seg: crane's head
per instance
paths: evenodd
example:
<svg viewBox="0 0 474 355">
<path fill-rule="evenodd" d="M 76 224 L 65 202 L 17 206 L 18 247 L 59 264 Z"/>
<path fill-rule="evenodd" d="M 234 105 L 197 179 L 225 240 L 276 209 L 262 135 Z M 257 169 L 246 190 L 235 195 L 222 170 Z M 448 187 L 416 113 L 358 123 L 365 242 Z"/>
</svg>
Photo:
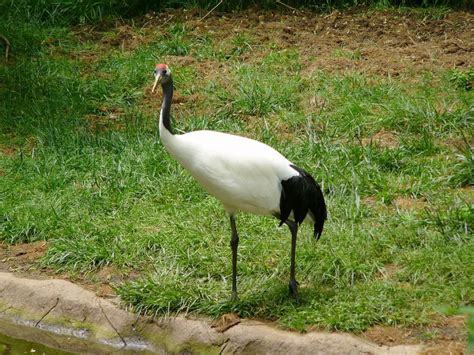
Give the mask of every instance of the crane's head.
<svg viewBox="0 0 474 355">
<path fill-rule="evenodd" d="M 157 64 L 155 67 L 154 74 L 155 80 L 152 89 L 152 93 L 153 93 L 158 83 L 167 83 L 171 78 L 171 71 L 169 67 L 165 64 Z"/>
</svg>

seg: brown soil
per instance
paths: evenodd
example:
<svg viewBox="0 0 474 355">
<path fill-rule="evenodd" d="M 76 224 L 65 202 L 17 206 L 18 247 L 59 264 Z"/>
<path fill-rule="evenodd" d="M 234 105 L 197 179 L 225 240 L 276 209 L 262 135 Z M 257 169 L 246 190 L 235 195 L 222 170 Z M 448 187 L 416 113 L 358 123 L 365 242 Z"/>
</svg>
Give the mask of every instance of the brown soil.
<svg viewBox="0 0 474 355">
<path fill-rule="evenodd" d="M 425 206 L 426 208 L 426 201 L 421 199 L 408 198 L 399 196 L 393 201 L 393 205 L 398 209 L 424 209 Z"/>
<path fill-rule="evenodd" d="M 92 130 L 104 130 L 109 129 L 120 130 L 124 128 L 124 124 L 121 120 L 121 116 L 124 112 L 124 110 L 120 108 L 114 108 L 103 107 L 99 108 L 100 114 L 89 114 L 84 117 Z"/>
<path fill-rule="evenodd" d="M 212 322 L 211 327 L 215 329 L 219 332 L 223 332 L 227 330 L 233 326 L 239 324 L 241 321 L 240 317 L 237 314 L 233 313 L 228 313 L 230 314 L 225 314 L 220 317 L 219 319 Z"/>
<path fill-rule="evenodd" d="M 215 48 L 232 47 L 232 38 L 239 34 L 249 38 L 250 44 L 249 49 L 238 56 L 244 61 L 257 61 L 274 49 L 289 49 L 298 51 L 303 64 L 303 74 L 308 75 L 319 70 L 334 72 L 357 71 L 373 74 L 410 77 L 421 70 L 437 70 L 451 68 L 470 68 L 474 63 L 472 34 L 474 30 L 474 12 L 450 11 L 443 19 L 432 19 L 414 11 L 399 11 L 395 10 L 371 11 L 365 8 L 356 8 L 346 12 L 334 11 L 329 14 L 310 12 L 288 13 L 253 9 L 231 14 L 226 14 L 215 11 L 203 20 L 203 11 L 168 10 L 162 13 L 148 15 L 128 23 L 118 23 L 112 28 L 99 29 L 89 26 L 78 27 L 74 33 L 79 40 L 100 43 L 102 51 L 109 49 L 131 51 L 144 44 L 155 42 L 168 35 L 167 29 L 175 20 L 184 23 L 189 38 L 210 38 Z M 208 75 L 217 69 L 222 77 L 224 69 L 218 61 L 198 59 L 188 56 L 168 56 L 160 59 L 174 66 L 194 66 Z M 89 62 L 98 57 L 98 51 L 92 49 L 88 52 L 77 53 L 80 59 Z"/>
<path fill-rule="evenodd" d="M 20 146 L 15 143 L 15 136 L 12 134 L 5 134 L 5 141 L 0 143 L 0 154 L 6 156 L 11 157 L 15 156 L 21 152 L 28 154 L 34 150 L 36 146 L 36 142 L 34 137 L 28 137 L 24 143 Z"/>
<path fill-rule="evenodd" d="M 393 148 L 397 148 L 399 144 L 399 140 L 396 134 L 392 132 L 388 131 L 382 129 L 382 130 L 378 132 L 370 138 L 362 138 L 361 142 L 363 146 L 372 145 L 370 144 L 377 146 L 381 148 L 387 148 L 391 149 Z"/>
<path fill-rule="evenodd" d="M 371 11 L 362 8 L 344 12 L 334 11 L 328 15 L 311 12 L 300 12 L 296 14 L 287 14 L 271 11 L 261 11 L 253 9 L 230 15 L 215 11 L 203 21 L 202 12 L 173 10 L 157 15 L 150 15 L 141 29 L 146 33 L 151 30 L 165 34 L 170 18 L 182 20 L 192 36 L 209 36 L 216 47 L 223 47 L 237 34 L 246 34 L 251 40 L 251 55 L 245 52 L 241 56 L 245 61 L 258 60 L 259 51 L 263 56 L 271 51 L 270 44 L 279 49 L 287 49 L 298 50 L 304 64 L 304 74 L 310 74 L 316 70 L 339 71 L 351 70 L 384 75 L 393 75 L 408 74 L 422 70 L 438 70 L 442 68 L 467 68 L 474 64 L 472 33 L 474 26 L 474 14 L 470 12 L 452 11 L 443 19 L 430 19 L 414 12 L 405 12 L 392 10 L 380 11 Z M 195 65 L 195 59 L 169 58 L 170 64 L 179 65 Z M 116 31 L 120 33 L 122 27 L 118 27 Z M 199 66 L 204 69 L 210 69 L 205 66 Z"/>
<path fill-rule="evenodd" d="M 16 154 L 17 152 L 17 148 L 12 146 L 7 146 L 1 145 L 0 148 L 0 152 L 4 155 L 8 156 L 12 156 Z"/>
<path fill-rule="evenodd" d="M 412 328 L 404 328 L 381 326 L 376 326 L 371 328 L 364 332 L 362 336 L 380 345 L 388 345 L 390 346 L 402 344 L 417 344 L 421 341 L 428 345 L 422 354 L 463 354 L 465 349 L 465 341 L 467 340 L 466 331 L 467 318 L 464 316 L 452 316 L 441 319 L 438 323 L 428 327 Z"/>
<path fill-rule="evenodd" d="M 421 197 L 421 199 L 399 196 L 395 198 L 392 202 L 391 206 L 385 205 L 382 201 L 378 199 L 374 196 L 368 196 L 362 199 L 362 203 L 366 206 L 372 209 L 388 210 L 390 208 L 393 210 L 424 210 L 427 205 L 427 201 Z"/>
<path fill-rule="evenodd" d="M 37 241 L 37 242 L 9 245 L 4 243 L 0 243 L 0 271 L 13 272 L 19 276 L 38 279 L 42 279 L 61 278 L 79 284 L 89 290 L 93 291 L 100 297 L 112 298 L 116 297 L 115 293 L 112 286 L 126 279 L 130 280 L 139 276 L 128 272 L 126 275 L 113 267 L 106 266 L 96 271 L 84 274 L 70 273 L 59 273 L 50 268 L 44 267 L 40 264 L 41 257 L 45 255 L 48 247 L 48 242 L 44 241 Z"/>
<path fill-rule="evenodd" d="M 25 273 L 39 273 L 39 267 L 38 260 L 43 256 L 47 249 L 47 241 L 38 241 L 36 242 L 12 245 L 1 243 L 0 246 L 0 271 L 5 271 Z"/>
</svg>

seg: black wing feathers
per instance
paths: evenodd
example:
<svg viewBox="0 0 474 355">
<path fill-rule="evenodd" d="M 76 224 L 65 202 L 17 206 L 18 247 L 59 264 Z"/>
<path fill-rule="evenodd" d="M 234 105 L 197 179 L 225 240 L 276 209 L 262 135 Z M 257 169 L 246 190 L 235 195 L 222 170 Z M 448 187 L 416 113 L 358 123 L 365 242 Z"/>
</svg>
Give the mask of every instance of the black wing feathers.
<svg viewBox="0 0 474 355">
<path fill-rule="evenodd" d="M 314 221 L 314 236 L 317 240 L 320 238 L 327 215 L 326 207 L 323 195 L 320 187 L 310 174 L 298 167 L 291 165 L 300 175 L 282 181 L 282 191 L 280 201 L 280 215 L 281 225 L 287 220 L 292 210 L 296 224 L 301 224 L 309 211 Z"/>
</svg>

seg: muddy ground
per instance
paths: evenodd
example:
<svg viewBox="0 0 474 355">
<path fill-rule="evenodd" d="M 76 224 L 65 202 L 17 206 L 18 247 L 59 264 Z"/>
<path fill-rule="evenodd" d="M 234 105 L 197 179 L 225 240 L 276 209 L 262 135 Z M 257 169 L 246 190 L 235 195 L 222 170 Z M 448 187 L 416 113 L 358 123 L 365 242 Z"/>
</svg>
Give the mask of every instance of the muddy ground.
<svg viewBox="0 0 474 355">
<path fill-rule="evenodd" d="M 189 31 L 188 36 L 205 36 L 212 39 L 215 46 L 225 46 L 236 33 L 248 35 L 252 50 L 241 54 L 239 60 L 253 62 L 258 61 L 270 52 L 272 48 L 298 50 L 303 66 L 302 75 L 308 75 L 317 70 L 339 73 L 350 71 L 396 77 L 400 80 L 407 81 L 413 80 L 413 74 L 428 71 L 434 72 L 457 68 L 462 70 L 472 68 L 474 61 L 474 13 L 453 11 L 439 17 L 426 12 L 388 10 L 375 12 L 364 9 L 355 9 L 345 12 L 335 11 L 328 14 L 319 14 L 305 11 L 291 12 L 259 11 L 253 9 L 226 15 L 215 11 L 203 19 L 205 12 L 196 10 L 191 11 L 173 10 L 158 14 L 151 14 L 132 21 L 101 25 L 96 27 L 85 26 L 74 28 L 76 39 L 97 41 L 104 50 L 120 49 L 131 51 L 141 45 L 156 40 L 156 31 L 167 27 L 171 21 L 181 20 Z M 0 271 L 7 271 L 38 278 L 61 278 L 68 279 L 96 292 L 101 297 L 115 297 L 113 285 L 137 275 L 124 275 L 110 266 L 88 274 L 74 274 L 60 273 L 41 267 L 40 260 L 48 248 L 48 243 L 43 240 L 34 243 L 14 245 L 0 244 Z M 433 347 L 427 353 L 440 354 L 463 354 L 466 342 L 466 318 L 461 316 L 439 317 L 433 325 L 419 328 L 373 327 L 361 335 L 381 345 L 411 344 L 423 342 Z M 198 60 L 190 56 L 170 56 L 164 59 L 170 64 L 185 66 L 200 63 L 196 68 L 206 75 L 215 75 L 218 69 L 222 77 L 222 68 L 218 61 L 211 59 Z M 79 59 L 85 62 L 93 62 L 100 57 L 97 51 L 81 51 Z"/>
</svg>

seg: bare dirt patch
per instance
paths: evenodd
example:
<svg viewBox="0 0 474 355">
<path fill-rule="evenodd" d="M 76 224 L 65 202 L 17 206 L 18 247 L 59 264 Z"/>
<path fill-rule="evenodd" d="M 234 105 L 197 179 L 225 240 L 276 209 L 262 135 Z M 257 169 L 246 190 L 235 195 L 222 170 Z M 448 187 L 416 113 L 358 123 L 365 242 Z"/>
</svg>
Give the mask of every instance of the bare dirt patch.
<svg viewBox="0 0 474 355">
<path fill-rule="evenodd" d="M 36 241 L 38 242 L 15 244 L 17 245 L 10 245 L 2 243 L 0 245 L 0 271 L 10 271 L 22 273 L 34 273 L 34 271 L 38 271 L 39 266 L 38 261 L 44 254 L 46 252 L 48 245 L 46 241 Z"/>
<path fill-rule="evenodd" d="M 371 11 L 361 8 L 345 12 L 335 11 L 328 15 L 309 12 L 300 12 L 294 15 L 253 9 L 231 15 L 216 12 L 201 22 L 199 12 L 173 12 L 173 17 L 182 19 L 192 35 L 207 35 L 218 43 L 226 42 L 237 33 L 245 33 L 253 38 L 252 57 L 255 58 L 255 52 L 268 52 L 267 47 L 271 44 L 281 49 L 299 50 L 304 66 L 306 75 L 318 70 L 325 70 L 333 72 L 352 70 L 385 75 L 398 75 L 416 70 L 422 70 L 459 67 L 463 68 L 472 67 L 474 46 L 471 39 L 474 26 L 474 16 L 471 12 L 451 11 L 444 19 L 430 19 L 413 12 L 405 12 L 393 10 L 379 11 Z M 153 18 L 149 24 L 159 25 Z"/>
<path fill-rule="evenodd" d="M 461 152 L 467 149 L 471 149 L 470 150 L 474 149 L 474 136 L 467 136 L 469 137 L 455 138 L 450 138 L 443 140 L 439 140 L 437 143 L 440 145 L 456 149 L 456 150 Z"/>
<path fill-rule="evenodd" d="M 427 201 L 424 199 L 410 198 L 412 197 L 397 196 L 392 202 L 392 207 L 396 209 L 403 210 L 423 210 L 427 205 Z M 385 205 L 374 196 L 368 196 L 362 199 L 362 203 L 366 206 L 373 209 L 379 208 L 384 209 L 389 207 Z"/>
<path fill-rule="evenodd" d="M 90 129 L 98 131 L 103 130 L 112 129 L 116 130 L 120 130 L 124 128 L 124 122 L 122 121 L 122 117 L 124 110 L 120 108 L 99 107 L 100 114 L 90 114 L 83 116 L 88 123 Z"/>
<path fill-rule="evenodd" d="M 406 344 L 408 343 L 413 344 L 416 340 L 411 336 L 411 332 L 409 329 L 405 329 L 393 327 L 381 326 L 376 326 L 369 329 L 363 333 L 363 337 L 364 337 L 378 344 Z"/>
<path fill-rule="evenodd" d="M 53 278 L 58 278 L 71 281 L 84 287 L 96 293 L 99 297 L 110 298 L 115 298 L 114 285 L 124 281 L 125 279 L 130 280 L 139 276 L 133 272 L 125 272 L 110 266 L 105 266 L 97 270 L 86 273 L 71 273 L 65 272 L 59 273 L 51 268 L 43 267 L 40 262 L 47 251 L 49 244 L 47 241 L 37 241 L 30 243 L 23 243 L 12 245 L 0 243 L 0 271 L 13 272 L 20 276 L 37 279 Z"/>
<path fill-rule="evenodd" d="M 369 196 L 362 199 L 363 204 L 367 206 L 367 207 L 374 208 L 377 206 L 378 202 L 377 198 L 374 196 Z"/>
<path fill-rule="evenodd" d="M 16 155 L 17 151 L 17 148 L 13 146 L 8 146 L 0 145 L 0 152 L 4 155 L 8 156 L 12 156 Z"/>
<path fill-rule="evenodd" d="M 16 156 L 19 153 L 29 153 L 33 151 L 36 146 L 36 142 L 34 137 L 28 137 L 25 142 L 21 143 L 16 140 L 14 135 L 5 135 L 6 138 L 5 143 L 0 143 L 0 154 L 10 157 Z"/>
<path fill-rule="evenodd" d="M 404 210 L 407 209 L 423 209 L 427 204 L 425 200 L 419 199 L 410 198 L 399 196 L 392 202 L 395 208 Z"/>
<path fill-rule="evenodd" d="M 391 346 L 399 344 L 416 344 L 421 341 L 428 345 L 422 354 L 463 354 L 464 352 L 467 340 L 467 330 L 466 332 L 467 317 L 463 316 L 452 316 L 441 319 L 433 326 L 416 328 L 405 328 L 381 326 L 376 326 L 369 329 L 363 333 L 363 337 L 380 345 L 382 344 Z"/>
<path fill-rule="evenodd" d="M 308 61 L 308 72 L 319 70 L 339 71 L 352 70 L 378 74 L 395 76 L 414 70 L 424 70 L 442 67 L 465 67 L 472 64 L 470 33 L 473 27 L 473 16 L 469 13 L 452 13 L 444 20 L 420 20 L 415 14 L 392 11 L 342 13 L 335 11 L 328 16 L 306 21 L 306 25 L 309 30 L 294 30 L 301 35 L 300 41 L 311 44 L 304 50 L 308 56 L 315 56 L 314 60 Z M 447 46 L 456 47 L 456 50 L 447 50 Z M 464 50 L 459 49 L 458 45 L 464 45 Z"/>
<path fill-rule="evenodd" d="M 376 11 L 360 8 L 342 12 L 336 10 L 328 14 L 304 11 L 293 14 L 282 12 L 260 10 L 255 8 L 231 14 L 214 11 L 202 21 L 204 12 L 197 10 L 168 10 L 158 14 L 151 13 L 143 17 L 104 28 L 87 26 L 79 27 L 74 32 L 78 40 L 99 42 L 105 50 L 119 47 L 122 51 L 131 51 L 144 44 L 156 42 L 168 34 L 168 26 L 177 21 L 182 22 L 187 30 L 186 35 L 187 39 L 209 38 L 214 48 L 226 49 L 236 35 L 246 35 L 252 42 L 238 56 L 241 61 L 256 61 L 276 49 L 298 51 L 303 65 L 303 75 L 310 75 L 319 70 L 334 72 L 359 71 L 365 73 L 396 76 L 402 75 L 407 79 L 411 78 L 410 74 L 423 70 L 433 70 L 471 67 L 474 63 L 472 34 L 474 30 L 474 13 L 461 11 L 451 11 L 443 18 L 437 19 L 414 11 L 392 10 Z M 199 62 L 197 69 L 209 74 L 209 68 L 219 68 L 219 60 L 208 58 L 193 59 L 192 54 L 184 56 L 167 56 L 166 60 L 172 65 L 185 66 Z M 89 62 L 95 55 L 91 52 L 83 58 Z"/>
<path fill-rule="evenodd" d="M 390 278 L 396 274 L 400 268 L 398 265 L 394 264 L 386 264 L 379 272 L 381 278 L 387 279 Z"/>
<path fill-rule="evenodd" d="M 399 147 L 399 139 L 397 135 L 393 132 L 388 131 L 382 129 L 370 138 L 363 138 L 361 142 L 363 146 L 372 145 L 372 144 L 381 148 L 387 148 L 391 149 Z"/>
<path fill-rule="evenodd" d="M 211 327 L 218 331 L 219 332 L 223 332 L 236 325 L 240 323 L 241 321 L 240 317 L 237 314 L 233 313 L 228 313 L 230 314 L 225 314 L 220 317 L 220 319 L 216 320 L 211 323 Z"/>
</svg>

